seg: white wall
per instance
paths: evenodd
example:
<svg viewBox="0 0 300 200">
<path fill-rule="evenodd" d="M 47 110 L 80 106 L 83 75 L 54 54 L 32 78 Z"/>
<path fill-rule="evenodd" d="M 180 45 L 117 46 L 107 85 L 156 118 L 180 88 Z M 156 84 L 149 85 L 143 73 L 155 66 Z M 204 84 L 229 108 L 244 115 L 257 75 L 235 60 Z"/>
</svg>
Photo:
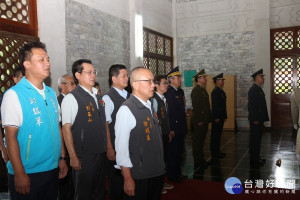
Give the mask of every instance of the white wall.
<svg viewBox="0 0 300 200">
<path fill-rule="evenodd" d="M 146 27 L 161 33 L 169 36 L 172 37 L 172 2 L 168 0 L 143 0 L 142 5 L 143 14 L 144 22 L 144 27 Z"/>
<path fill-rule="evenodd" d="M 46 44 L 48 54 L 50 58 L 51 70 L 51 77 L 50 75 L 51 82 L 50 86 L 58 92 L 57 85 L 57 81 L 60 76 L 66 73 L 66 56 L 65 33 L 65 1 L 59 0 L 37 0 L 38 27 L 38 34 L 40 41 Z"/>
<path fill-rule="evenodd" d="M 90 7 L 120 18 L 126 20 L 130 22 L 130 50 L 131 66 L 128 68 L 133 68 L 137 66 L 142 66 L 143 62 L 142 58 L 136 57 L 135 52 L 135 39 L 136 35 L 135 18 L 135 14 L 141 14 L 143 18 L 143 26 L 172 37 L 172 2 L 169 0 L 100 0 L 75 0 L 75 1 L 83 4 Z"/>
<path fill-rule="evenodd" d="M 85 5 L 90 7 L 104 12 L 114 16 L 125 20 L 130 21 L 130 15 L 129 4 L 129 0 L 74 0 L 77 2 Z"/>
<path fill-rule="evenodd" d="M 272 29 L 275 28 L 298 26 L 300 25 L 300 0 L 270 0 L 270 26 Z"/>
<path fill-rule="evenodd" d="M 220 0 L 212 1 L 197 0 L 193 1 L 183 2 L 176 4 L 177 35 L 178 38 L 200 36 L 204 35 L 219 34 L 231 33 L 236 32 L 253 31 L 254 29 L 253 23 L 254 17 L 254 5 L 253 0 Z"/>
</svg>

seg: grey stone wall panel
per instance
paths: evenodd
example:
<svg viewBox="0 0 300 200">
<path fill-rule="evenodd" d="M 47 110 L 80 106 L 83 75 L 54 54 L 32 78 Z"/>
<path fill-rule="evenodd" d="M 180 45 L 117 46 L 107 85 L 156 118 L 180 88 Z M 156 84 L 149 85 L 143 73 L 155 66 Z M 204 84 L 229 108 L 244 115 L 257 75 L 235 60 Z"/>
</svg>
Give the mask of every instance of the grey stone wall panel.
<svg viewBox="0 0 300 200">
<path fill-rule="evenodd" d="M 182 70 L 196 70 L 198 71 L 203 68 L 205 69 L 207 74 L 216 75 L 222 72 L 226 75 L 236 75 L 236 109 L 237 117 L 246 117 L 248 112 L 247 109 L 247 93 L 252 84 L 251 75 L 254 70 L 255 65 L 254 42 L 255 44 L 254 32 L 242 32 L 240 33 L 232 33 L 215 35 L 184 38 L 178 39 L 178 63 Z M 185 87 L 183 83 L 183 87 L 187 101 L 187 108 L 191 108 L 191 100 L 190 96 L 192 88 L 190 87 Z"/>
<path fill-rule="evenodd" d="M 106 92 L 108 89 L 108 71 L 110 66 L 117 63 L 126 65 L 129 69 L 130 61 L 130 25 L 128 21 L 121 19 L 84 5 L 70 0 L 66 0 L 66 32 L 67 70 L 70 74 L 72 63 L 78 59 L 84 58 L 91 59 L 95 68 L 98 72 L 97 79 L 99 82 L 102 92 Z"/>
</svg>

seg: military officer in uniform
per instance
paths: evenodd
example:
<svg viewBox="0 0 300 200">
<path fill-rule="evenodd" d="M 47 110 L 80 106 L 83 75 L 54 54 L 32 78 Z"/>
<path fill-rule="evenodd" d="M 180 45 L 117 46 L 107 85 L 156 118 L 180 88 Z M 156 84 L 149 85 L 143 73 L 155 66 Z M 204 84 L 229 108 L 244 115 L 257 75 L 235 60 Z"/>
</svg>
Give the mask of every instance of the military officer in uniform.
<svg viewBox="0 0 300 200">
<path fill-rule="evenodd" d="M 191 120 L 193 127 L 193 142 L 192 146 L 194 161 L 194 170 L 197 170 L 199 168 L 203 169 L 207 168 L 208 164 L 204 157 L 204 145 L 206 138 L 208 129 L 208 125 L 211 120 L 211 113 L 209 99 L 209 95 L 205 88 L 207 81 L 207 76 L 204 69 L 203 69 L 193 77 L 197 85 L 193 89 L 191 93 L 191 97 L 193 110 Z"/>
<path fill-rule="evenodd" d="M 211 134 L 210 147 L 211 155 L 213 159 L 218 159 L 223 158 L 227 155 L 226 154 L 221 152 L 220 149 L 220 141 L 223 129 L 224 122 L 227 118 L 226 103 L 226 95 L 222 88 L 224 86 L 224 82 L 223 73 L 221 73 L 213 78 L 215 84 L 215 88 L 213 90 L 211 94 L 212 112 L 212 125 Z"/>
<path fill-rule="evenodd" d="M 251 75 L 254 81 L 254 82 L 248 93 L 248 110 L 249 114 L 248 119 L 250 123 L 250 140 L 249 144 L 250 160 L 252 165 L 261 166 L 265 163 L 266 160 L 261 158 L 260 157 L 261 136 L 263 131 L 264 123 L 264 122 L 269 121 L 268 113 L 267 108 L 265 97 L 265 95 L 261 87 L 261 86 L 264 82 L 264 78 L 263 69 L 261 69 Z"/>
<path fill-rule="evenodd" d="M 181 168 L 182 156 L 184 145 L 184 136 L 187 132 L 187 128 L 186 117 L 184 102 L 184 95 L 183 90 L 179 90 L 181 83 L 181 75 L 177 66 L 167 74 L 167 78 L 169 83 L 168 89 L 164 96 L 165 96 L 167 102 L 168 108 L 171 135 L 174 136 L 169 144 L 169 148 L 167 168 L 167 176 L 170 181 L 175 182 L 182 182 L 186 177 L 182 175 Z"/>
</svg>

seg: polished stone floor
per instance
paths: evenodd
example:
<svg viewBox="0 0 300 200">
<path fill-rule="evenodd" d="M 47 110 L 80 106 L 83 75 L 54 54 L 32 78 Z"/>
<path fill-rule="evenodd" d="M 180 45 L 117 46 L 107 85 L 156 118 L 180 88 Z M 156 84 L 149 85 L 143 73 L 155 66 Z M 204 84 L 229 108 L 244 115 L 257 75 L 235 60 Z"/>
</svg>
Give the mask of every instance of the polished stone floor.
<svg viewBox="0 0 300 200">
<path fill-rule="evenodd" d="M 211 161 L 209 146 L 210 140 L 210 133 L 208 133 L 205 148 L 206 159 L 212 163 L 206 170 L 197 170 L 197 174 L 194 175 L 193 161 L 191 144 L 192 142 L 192 135 L 188 133 L 185 140 L 186 146 L 185 159 L 183 167 L 183 172 L 190 178 L 213 181 L 224 182 L 230 177 L 237 177 L 243 183 L 251 181 L 255 184 L 255 180 L 262 180 L 264 183 L 272 181 L 274 187 L 281 188 L 288 188 L 295 187 L 296 190 L 300 190 L 300 166 L 296 158 L 295 151 L 296 134 L 291 131 L 266 131 L 262 136 L 261 151 L 261 157 L 266 158 L 266 162 L 264 166 L 260 167 L 254 167 L 250 165 L 248 144 L 250 131 L 226 132 L 223 133 L 221 143 L 221 151 L 227 154 L 225 158 L 221 159 Z M 276 166 L 276 161 L 281 158 L 281 166 Z"/>
<path fill-rule="evenodd" d="M 262 135 L 261 154 L 262 157 L 266 158 L 266 162 L 264 166 L 260 167 L 251 167 L 249 161 L 248 143 L 250 131 L 244 130 L 245 131 L 231 132 L 224 132 L 222 136 L 221 145 L 221 151 L 227 154 L 225 158 L 213 161 L 209 167 L 205 170 L 197 170 L 197 176 L 194 172 L 192 152 L 192 137 L 191 133 L 187 133 L 185 140 L 185 149 L 183 167 L 183 173 L 187 175 L 190 179 L 196 179 L 213 181 L 224 182 L 230 177 L 237 177 L 243 183 L 250 180 L 255 184 L 255 180 L 261 180 L 264 182 L 271 181 L 275 184 L 272 186 L 279 188 L 289 188 L 293 187 L 297 190 L 300 190 L 300 166 L 295 155 L 295 148 L 296 134 L 291 131 L 267 131 Z M 207 161 L 211 161 L 209 148 L 210 138 L 210 133 L 208 133 L 205 148 L 205 153 Z M 7 192 L 3 191 L 0 194 L 0 200 L 4 200 L 8 199 Z M 276 161 L 281 158 L 281 166 L 276 166 Z"/>
</svg>

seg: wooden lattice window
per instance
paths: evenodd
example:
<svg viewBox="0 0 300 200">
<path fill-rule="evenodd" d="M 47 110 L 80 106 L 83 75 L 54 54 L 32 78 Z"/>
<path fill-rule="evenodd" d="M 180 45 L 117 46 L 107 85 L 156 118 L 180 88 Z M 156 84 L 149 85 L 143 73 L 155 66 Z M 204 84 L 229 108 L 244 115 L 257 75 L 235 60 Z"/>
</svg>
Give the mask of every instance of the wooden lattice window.
<svg viewBox="0 0 300 200">
<path fill-rule="evenodd" d="M 4 93 L 7 89 L 14 85 L 13 78 L 12 79 L 14 69 L 19 66 L 19 58 L 18 54 L 20 47 L 24 45 L 24 43 L 28 42 L 29 41 L 37 40 L 38 39 L 34 37 L 15 34 L 0 31 L 0 75 L 0 93 Z"/>
<path fill-rule="evenodd" d="M 5 90 L 6 90 L 14 84 L 12 78 L 14 69 L 19 65 L 19 48 L 29 41 L 38 40 L 37 35 L 37 19 L 36 4 L 36 0 L 5 0 L 0 2 L 0 94 L 3 94 Z"/>
<path fill-rule="evenodd" d="M 3 0 L 5 1 L 0 1 L 0 30 L 16 33 L 28 35 L 32 36 L 37 37 L 37 23 L 36 0 Z"/>
<path fill-rule="evenodd" d="M 282 57 L 278 58 L 275 58 L 274 61 L 274 93 L 277 94 L 282 94 L 291 93 L 293 90 L 293 80 L 292 82 L 293 74 L 293 62 L 294 62 L 292 57 Z"/>
<path fill-rule="evenodd" d="M 299 69 L 300 61 L 300 27 L 293 27 L 291 28 L 287 28 L 277 29 L 271 30 L 271 65 L 272 63 L 271 74 L 273 79 L 273 83 L 272 85 L 274 94 L 288 94 L 292 93 L 294 87 L 300 88 L 300 67 Z"/>
<path fill-rule="evenodd" d="M 274 33 L 274 50 L 289 50 L 293 49 L 293 43 L 294 38 L 293 35 L 294 35 L 293 31 L 279 31 Z"/>
<path fill-rule="evenodd" d="M 168 73 L 173 67 L 173 39 L 170 37 L 154 31 L 146 28 L 144 28 L 143 37 L 144 59 L 144 63 L 143 61 L 144 67 L 145 67 L 151 70 L 154 75 L 164 75 Z"/>
</svg>

